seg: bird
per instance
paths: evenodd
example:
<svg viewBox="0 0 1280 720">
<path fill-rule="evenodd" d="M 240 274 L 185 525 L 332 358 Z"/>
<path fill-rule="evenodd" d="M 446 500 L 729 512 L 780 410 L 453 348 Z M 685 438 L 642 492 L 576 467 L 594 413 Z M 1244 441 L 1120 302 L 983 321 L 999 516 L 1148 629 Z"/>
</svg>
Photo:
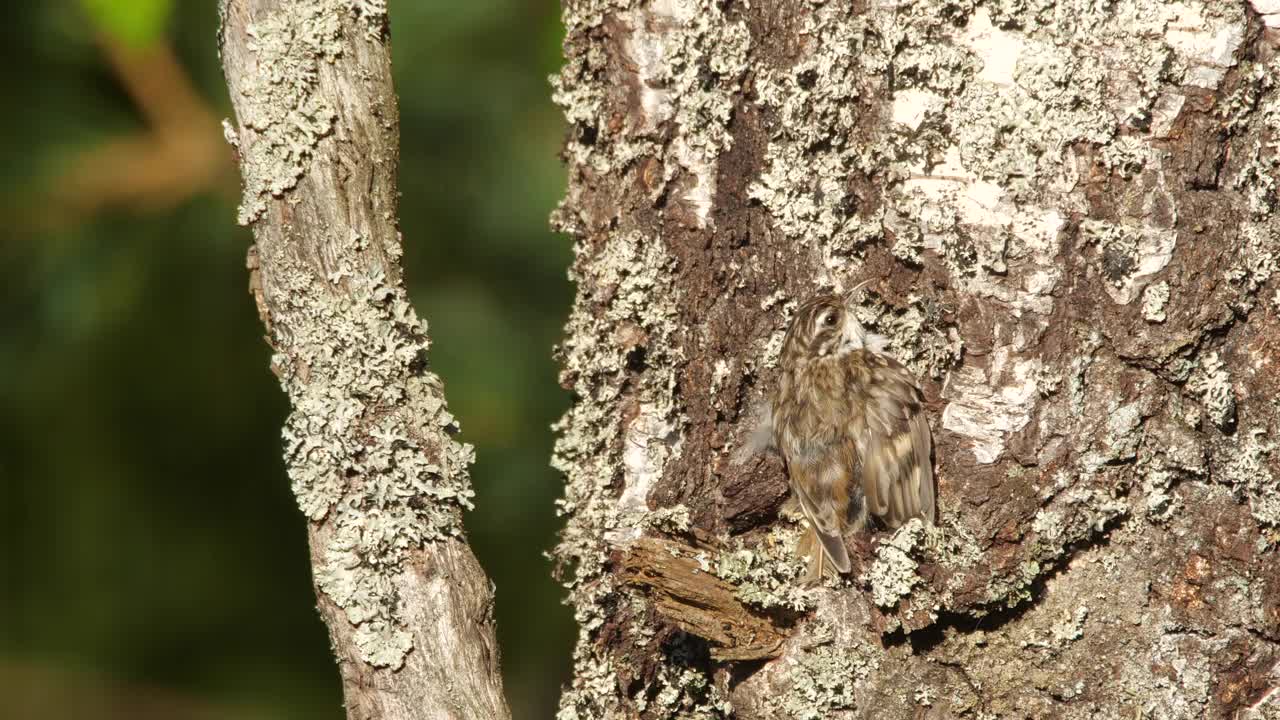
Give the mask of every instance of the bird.
<svg viewBox="0 0 1280 720">
<path fill-rule="evenodd" d="M 739 459 L 770 449 L 782 454 L 792 494 L 809 526 L 796 551 L 810 562 L 801 583 L 814 584 L 829 575 L 849 573 L 851 565 L 845 541 L 846 532 L 866 530 L 872 517 L 892 531 L 915 517 L 930 525 L 938 521 L 931 432 L 919 383 L 910 370 L 887 352 L 887 338 L 868 331 L 855 317 L 852 296 L 862 285 L 843 295 L 819 294 L 798 307 L 784 338 L 776 382 L 767 394 L 756 425 L 739 452 Z"/>
</svg>

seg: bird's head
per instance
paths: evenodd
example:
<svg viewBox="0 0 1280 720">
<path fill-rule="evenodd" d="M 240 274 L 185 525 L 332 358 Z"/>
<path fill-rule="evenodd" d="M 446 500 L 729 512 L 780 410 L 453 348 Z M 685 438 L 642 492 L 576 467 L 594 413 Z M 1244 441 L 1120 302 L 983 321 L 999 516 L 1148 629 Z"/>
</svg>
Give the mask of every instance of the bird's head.
<svg viewBox="0 0 1280 720">
<path fill-rule="evenodd" d="M 793 318 L 784 341 L 783 352 L 784 362 L 814 359 L 865 349 L 881 353 L 885 346 L 885 338 L 870 332 L 859 322 L 854 311 L 854 299 L 865 282 L 842 295 L 825 294 L 814 297 L 800 307 Z"/>
</svg>

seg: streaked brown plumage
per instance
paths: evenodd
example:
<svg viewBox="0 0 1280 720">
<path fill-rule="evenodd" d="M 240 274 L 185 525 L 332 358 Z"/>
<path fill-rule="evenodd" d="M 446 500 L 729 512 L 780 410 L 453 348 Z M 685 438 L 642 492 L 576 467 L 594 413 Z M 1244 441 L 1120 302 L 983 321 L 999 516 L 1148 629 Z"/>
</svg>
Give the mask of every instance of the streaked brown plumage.
<svg viewBox="0 0 1280 720">
<path fill-rule="evenodd" d="M 799 550 L 810 557 L 809 581 L 817 580 L 830 570 L 849 572 L 850 562 L 844 540 L 847 530 L 862 530 L 871 514 L 892 530 L 916 516 L 931 524 L 936 518 L 931 436 L 920 389 L 910 371 L 884 351 L 885 339 L 867 332 L 856 320 L 845 298 L 824 294 L 800 306 L 786 335 L 780 362 L 781 372 L 760 426 L 746 451 L 775 447 L 785 459 L 792 491 L 809 524 L 809 532 Z"/>
</svg>

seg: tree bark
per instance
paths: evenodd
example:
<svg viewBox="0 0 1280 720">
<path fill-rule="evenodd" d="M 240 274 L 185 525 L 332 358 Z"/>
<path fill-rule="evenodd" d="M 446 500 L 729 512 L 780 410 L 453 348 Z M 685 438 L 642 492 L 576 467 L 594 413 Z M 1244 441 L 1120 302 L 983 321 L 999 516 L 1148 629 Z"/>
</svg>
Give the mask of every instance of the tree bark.
<svg viewBox="0 0 1280 720">
<path fill-rule="evenodd" d="M 560 718 L 1280 718 L 1280 453 L 1280 314 L 1277 144 L 1280 140 L 1280 7 L 1273 2 L 1021 0 L 792 1 L 566 0 L 566 63 L 554 86 L 571 128 L 564 149 L 570 188 L 553 222 L 575 238 L 577 298 L 561 351 L 564 383 L 579 399 L 561 423 L 555 463 L 566 473 L 566 527 L 556 552 L 581 630 Z M 937 530 L 912 524 L 861 543 L 850 578 L 807 591 L 795 584 L 797 521 L 784 510 L 786 471 L 775 457 L 736 467 L 729 458 L 750 430 L 751 409 L 771 382 L 790 310 L 819 289 L 846 290 L 867 279 L 859 314 L 923 380 L 935 437 L 942 520 Z"/>
<path fill-rule="evenodd" d="M 237 149 L 245 186 L 240 221 L 253 227 L 256 243 L 250 252 L 251 287 L 274 354 L 271 364 L 292 404 L 284 432 L 286 466 L 302 510 L 306 515 L 317 596 L 342 673 L 346 708 L 349 718 L 507 718 L 492 620 L 493 590 L 464 538 L 460 511 L 469 506 L 471 448 L 452 439 L 457 424 L 447 410 L 440 381 L 426 366 L 427 330 L 409 304 L 402 281 L 401 240 L 397 225 L 398 112 L 392 84 L 385 3 L 375 0 L 225 0 L 219 44 L 239 127 L 226 126 L 228 139 Z"/>
</svg>

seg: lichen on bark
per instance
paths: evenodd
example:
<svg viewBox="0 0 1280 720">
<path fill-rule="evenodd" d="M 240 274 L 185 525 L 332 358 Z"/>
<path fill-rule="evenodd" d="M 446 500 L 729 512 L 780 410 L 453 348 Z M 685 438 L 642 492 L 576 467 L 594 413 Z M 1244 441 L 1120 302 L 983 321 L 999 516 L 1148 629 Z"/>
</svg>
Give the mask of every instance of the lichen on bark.
<svg viewBox="0 0 1280 720">
<path fill-rule="evenodd" d="M 555 91 L 569 121 L 569 191 L 555 218 L 577 243 L 578 305 L 567 329 L 564 382 L 579 398 L 560 430 L 568 525 L 557 557 L 576 567 L 569 598 L 584 624 L 562 717 L 727 717 L 714 703 L 670 700 L 667 663 L 679 647 L 682 676 L 701 671 L 737 717 L 857 717 L 873 706 L 879 717 L 1126 714 L 1171 718 L 1260 713 L 1274 701 L 1280 585 L 1260 574 L 1277 552 L 1276 366 L 1280 345 L 1276 176 L 1280 89 L 1274 79 L 1277 38 L 1248 3 L 1207 0 L 1093 2 L 911 0 L 893 3 L 566 3 L 566 62 Z M 814 590 L 812 603 L 780 600 L 789 564 L 768 570 L 793 522 L 784 511 L 785 471 L 775 458 L 742 467 L 728 461 L 755 400 L 769 382 L 789 307 L 820 289 L 848 290 L 864 280 L 861 314 L 921 378 L 934 427 L 943 516 L 940 529 L 877 533 L 855 554 L 862 567 L 850 579 Z M 792 635 L 779 658 L 751 667 L 688 657 L 697 643 L 612 579 L 616 554 L 643 535 L 666 535 L 707 546 L 717 575 L 739 585 L 739 597 L 773 610 Z M 617 247 L 625 247 L 648 298 L 615 315 Z M 826 654 L 854 647 L 872 671 L 852 675 Z M 643 518 L 676 507 L 690 524 L 661 527 Z M 728 67 L 702 40 L 735 37 Z M 687 147 L 710 148 L 697 170 L 680 160 Z M 690 205 L 688 188 L 712 188 L 709 204 Z M 715 107 L 692 124 L 671 109 Z M 655 58 L 669 58 L 675 69 L 655 84 Z M 1096 684 L 1085 668 L 1103 668 L 1117 683 Z M 840 638 L 833 646 L 818 641 L 833 626 Z M 662 317 L 638 318 L 650 302 Z"/>
<path fill-rule="evenodd" d="M 314 522 L 331 516 L 332 533 L 316 573 L 317 585 L 348 615 L 364 660 L 376 666 L 399 667 L 413 645 L 400 608 L 395 579 L 409 551 L 427 541 L 460 533 L 460 511 L 472 495 L 467 474 L 473 451 L 449 437 L 458 427 L 444 405 L 439 378 L 424 368 L 428 344 L 425 324 L 416 316 L 398 279 L 388 277 L 384 262 L 361 231 L 333 229 L 318 263 L 287 242 L 261 242 L 255 260 L 268 274 L 262 301 L 276 352 L 271 363 L 293 407 L 284 429 L 286 464 L 301 511 Z M 270 199 L 284 197 L 306 173 L 317 147 L 339 119 L 332 95 L 321 91 L 320 69 L 349 48 L 343 34 L 357 8 L 345 2 L 316 0 L 282 7 L 247 24 L 248 48 L 261 71 L 245 75 L 236 87 L 241 133 L 252 133 L 245 141 L 236 136 L 245 183 L 241 222 L 260 220 Z M 376 242 L 395 261 L 400 253 L 398 238 Z M 366 7 L 360 11 L 366 22 L 378 20 Z"/>
<path fill-rule="evenodd" d="M 239 217 L 241 224 L 249 224 L 265 212 L 269 197 L 281 197 L 295 186 L 304 173 L 320 138 L 329 133 L 336 119 L 336 112 L 329 101 L 316 91 L 321 64 L 330 62 L 342 53 L 341 24 L 343 7 L 340 2 L 300 2 L 288 9 L 270 13 L 252 23 L 246 30 L 250 37 L 249 47 L 263 71 L 246 76 L 239 91 L 242 99 L 239 123 L 259 134 L 257 141 L 241 148 L 240 164 L 244 181 L 244 194 Z M 234 144 L 239 146 L 235 134 L 228 134 Z"/>
<path fill-rule="evenodd" d="M 472 496 L 468 472 L 473 450 L 453 437 L 459 429 L 445 402 L 441 379 L 429 370 L 427 328 L 409 303 L 400 265 L 402 242 L 397 226 L 398 115 L 392 85 L 385 4 L 379 0 L 226 0 L 220 8 L 223 24 L 219 42 L 237 124 L 224 123 L 228 138 L 239 154 L 245 192 L 240 219 L 253 227 L 256 242 L 249 252 L 250 285 L 273 352 L 271 365 L 292 406 L 283 431 L 285 463 L 299 506 L 307 520 L 316 591 L 343 677 L 347 710 L 351 717 L 420 718 L 508 718 L 493 640 L 491 587 L 465 542 L 461 517 Z"/>
</svg>

